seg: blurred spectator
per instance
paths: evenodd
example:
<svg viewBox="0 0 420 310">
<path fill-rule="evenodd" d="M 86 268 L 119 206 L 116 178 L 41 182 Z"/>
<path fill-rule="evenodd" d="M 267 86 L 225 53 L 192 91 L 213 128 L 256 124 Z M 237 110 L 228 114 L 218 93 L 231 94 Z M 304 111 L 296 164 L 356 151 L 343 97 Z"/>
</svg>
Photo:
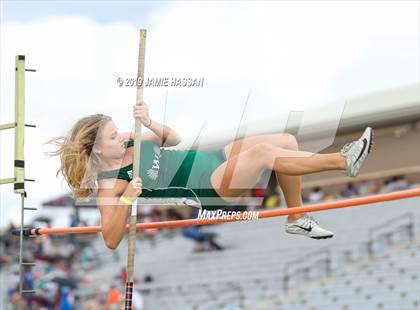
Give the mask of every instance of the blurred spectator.
<svg viewBox="0 0 420 310">
<path fill-rule="evenodd" d="M 316 203 L 322 201 L 324 198 L 324 193 L 321 189 L 320 187 L 315 187 L 309 195 L 309 202 L 314 203 Z"/>
<path fill-rule="evenodd" d="M 393 176 L 392 178 L 385 180 L 385 181 L 381 188 L 380 192 L 383 193 L 387 193 L 395 191 L 402 190 L 409 188 L 409 186 L 408 182 L 405 178 L 404 176 Z"/>
<path fill-rule="evenodd" d="M 149 216 L 151 216 L 151 214 L 153 210 L 153 205 L 149 204 L 143 204 L 145 205 L 140 205 L 139 210 L 140 211 L 139 214 L 140 214 L 142 218 Z"/>
<path fill-rule="evenodd" d="M 404 190 L 409 188 L 409 184 L 405 177 L 406 176 L 401 175 L 393 178 L 393 189 L 396 190 Z"/>
<path fill-rule="evenodd" d="M 83 309 L 102 309 L 103 307 L 101 303 L 100 304 L 99 299 L 96 294 L 96 296 L 92 298 L 90 298 L 83 303 Z"/>
<path fill-rule="evenodd" d="M 371 195 L 379 192 L 381 187 L 381 185 L 379 181 L 377 180 L 367 180 L 369 181 L 364 180 L 357 183 L 358 193 L 361 196 L 367 195 Z"/>
<path fill-rule="evenodd" d="M 86 303 L 93 305 L 90 307 L 85 307 L 88 309 L 105 309 L 107 304 L 107 292 L 108 290 L 106 285 L 105 284 L 101 284 L 97 289 L 93 298 Z"/>
<path fill-rule="evenodd" d="M 13 295 L 16 291 L 17 293 L 19 289 L 19 270 L 18 266 L 14 266 L 12 275 L 10 278 L 9 282 L 7 283 L 8 287 L 7 288 L 7 292 L 9 296 Z"/>
<path fill-rule="evenodd" d="M 92 263 L 94 263 L 94 254 L 92 253 L 92 249 L 88 247 L 84 247 L 80 252 L 80 263 L 83 269 L 87 270 Z"/>
<path fill-rule="evenodd" d="M 32 272 L 31 267 L 27 266 L 25 266 L 23 273 L 23 289 L 28 290 L 33 290 L 34 288 L 34 280 Z"/>
<path fill-rule="evenodd" d="M 161 221 L 162 219 L 162 215 L 161 211 L 155 209 L 153 210 L 150 208 L 143 208 L 143 212 L 148 212 L 145 214 L 147 214 L 142 220 L 143 223 L 148 223 L 152 222 Z M 153 229 L 144 229 L 142 232 L 142 237 L 150 241 L 151 246 L 154 247 L 156 244 L 156 238 L 159 233 L 159 229 L 155 228 L 151 228 Z"/>
<path fill-rule="evenodd" d="M 12 255 L 18 252 L 17 250 L 19 247 L 19 238 L 17 237 L 13 237 L 13 232 L 18 228 L 12 223 L 14 222 L 10 222 L 5 234 L 6 240 L 9 240 L 10 242 L 10 254 Z"/>
<path fill-rule="evenodd" d="M 70 227 L 76 227 L 78 226 L 78 222 L 77 217 L 75 212 L 71 214 L 70 215 Z M 70 244 L 74 244 L 76 243 L 76 239 L 75 234 L 69 234 L 69 236 L 68 236 Z"/>
<path fill-rule="evenodd" d="M 8 240 L 3 240 L 1 236 L 0 239 L 0 268 L 3 263 L 7 263 L 11 261 L 12 260 L 12 256 L 8 254 L 8 250 L 10 243 Z"/>
<path fill-rule="evenodd" d="M 122 285 L 126 285 L 125 284 L 127 280 L 127 272 L 125 267 L 122 267 L 120 275 L 120 280 L 121 278 Z"/>
<path fill-rule="evenodd" d="M 110 310 L 116 310 L 120 308 L 120 304 L 122 301 L 122 295 L 119 289 L 114 285 L 113 285 L 107 295 L 107 303 L 109 307 Z"/>
<path fill-rule="evenodd" d="M 264 199 L 266 198 L 267 194 L 267 189 L 265 188 L 254 188 L 253 193 L 253 197 L 258 198 L 256 199 L 261 199 L 262 202 L 259 208 L 255 208 L 258 209 L 260 209 L 264 207 Z"/>
<path fill-rule="evenodd" d="M 274 193 L 267 197 L 266 198 L 264 202 L 264 206 L 266 209 L 270 209 L 279 207 L 280 200 L 278 195 Z"/>
<path fill-rule="evenodd" d="M 346 189 L 341 192 L 341 196 L 345 198 L 347 198 L 354 197 L 358 195 L 358 191 L 357 189 L 351 181 L 349 184 L 348 182 Z"/>
<path fill-rule="evenodd" d="M 143 310 L 144 308 L 144 301 L 142 296 L 139 291 L 138 291 L 134 289 L 133 292 L 132 300 L 133 304 L 133 310 Z"/>
<path fill-rule="evenodd" d="M 223 250 L 224 248 L 215 241 L 217 234 L 213 232 L 205 232 L 201 230 L 202 225 L 195 225 L 191 226 L 182 227 L 181 231 L 183 236 L 187 238 L 191 239 L 195 241 L 194 252 L 200 252 L 210 250 Z M 185 218 L 178 212 L 174 209 L 169 209 L 167 214 L 169 220 L 181 220 Z"/>
<path fill-rule="evenodd" d="M 61 289 L 61 293 L 59 307 L 58 309 L 61 310 L 72 310 L 74 309 L 72 303 L 73 305 L 73 299 L 71 295 L 71 293 L 68 287 L 64 286 Z"/>
<path fill-rule="evenodd" d="M 22 310 L 28 310 L 29 308 L 29 306 L 27 302 L 23 296 L 18 292 L 14 292 L 10 298 L 11 304 L 14 307 L 11 309 Z"/>
<path fill-rule="evenodd" d="M 340 195 L 339 195 L 332 193 L 327 193 L 329 194 L 325 194 L 324 199 L 324 201 L 333 201 L 338 199 Z"/>
<path fill-rule="evenodd" d="M 212 232 L 205 232 L 201 231 L 201 226 L 197 225 L 192 226 L 182 227 L 182 233 L 184 237 L 192 239 L 196 242 L 194 249 L 195 252 L 200 252 L 210 250 L 223 250 L 223 247 L 221 246 L 215 241 L 216 233 Z"/>
</svg>

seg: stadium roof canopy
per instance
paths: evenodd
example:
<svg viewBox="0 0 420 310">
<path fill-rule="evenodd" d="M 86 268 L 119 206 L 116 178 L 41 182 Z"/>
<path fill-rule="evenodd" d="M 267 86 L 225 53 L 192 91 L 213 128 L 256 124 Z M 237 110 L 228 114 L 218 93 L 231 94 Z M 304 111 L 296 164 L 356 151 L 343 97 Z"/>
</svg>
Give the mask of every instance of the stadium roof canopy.
<svg viewBox="0 0 420 310">
<path fill-rule="evenodd" d="M 420 84 L 415 84 L 402 87 L 375 92 L 367 95 L 351 98 L 342 102 L 331 102 L 311 110 L 303 112 L 298 112 L 290 116 L 288 115 L 268 118 L 263 121 L 254 122 L 246 125 L 248 129 L 247 135 L 265 134 L 277 132 L 288 132 L 293 134 L 297 134 L 299 129 L 303 129 L 306 138 L 313 136 L 318 137 L 330 133 L 332 129 L 338 128 L 336 135 L 352 132 L 368 126 L 375 128 L 399 124 L 405 122 L 420 120 Z M 230 142 L 222 131 L 215 134 L 199 148 L 202 149 L 209 149 L 219 147 Z M 279 124 L 283 124 L 284 128 L 279 130 Z M 244 136 L 239 133 L 239 137 Z"/>
</svg>

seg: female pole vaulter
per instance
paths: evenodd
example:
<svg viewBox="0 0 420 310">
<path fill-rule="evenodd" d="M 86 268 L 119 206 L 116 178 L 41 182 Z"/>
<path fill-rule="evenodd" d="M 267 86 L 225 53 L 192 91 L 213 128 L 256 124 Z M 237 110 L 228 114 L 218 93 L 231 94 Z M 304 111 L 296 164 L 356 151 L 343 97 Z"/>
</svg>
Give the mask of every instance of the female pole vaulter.
<svg viewBox="0 0 420 310">
<path fill-rule="evenodd" d="M 239 196 L 245 190 L 254 187 L 264 170 L 269 169 L 274 171 L 289 208 L 303 205 L 301 195 L 301 175 L 330 170 L 342 171 L 347 176 L 356 177 L 365 159 L 372 150 L 373 142 L 373 130 L 368 126 L 359 139 L 345 144 L 338 153 L 320 154 L 299 151 L 296 138 L 289 134 L 276 134 L 252 136 L 237 140 L 216 151 L 178 150 L 171 150 L 164 148 L 179 144 L 181 140 L 179 135 L 172 129 L 150 118 L 147 104 L 142 101 L 133 106 L 133 116 L 140 119 L 143 125 L 152 130 L 141 135 L 141 166 L 140 177 L 132 179 L 133 159 L 133 137 L 131 133 L 119 133 L 116 125 L 110 116 L 102 114 L 91 115 L 78 120 L 66 136 L 52 138 L 49 142 L 58 148 L 47 154 L 51 156 L 60 156 L 61 165 L 56 174 L 62 173 L 77 199 L 90 197 L 97 188 L 96 197 L 101 216 L 102 234 L 108 248 L 116 250 L 125 233 L 129 209 L 133 200 L 139 197 L 213 197 L 224 202 Z M 287 233 L 303 235 L 315 239 L 333 238 L 333 232 L 323 229 L 313 217 L 305 213 L 288 215 L 285 229 Z M 195 169 L 191 169 L 193 161 Z"/>
</svg>

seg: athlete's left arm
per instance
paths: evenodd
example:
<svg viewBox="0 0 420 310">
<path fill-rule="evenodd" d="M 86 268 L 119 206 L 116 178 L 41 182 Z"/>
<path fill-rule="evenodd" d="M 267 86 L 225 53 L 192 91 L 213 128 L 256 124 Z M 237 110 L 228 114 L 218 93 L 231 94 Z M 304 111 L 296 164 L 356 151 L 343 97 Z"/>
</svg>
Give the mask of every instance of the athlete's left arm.
<svg viewBox="0 0 420 310">
<path fill-rule="evenodd" d="M 154 120 L 151 120 L 151 124 L 147 127 L 152 131 L 142 134 L 142 139 L 146 140 L 150 140 L 161 146 L 168 147 L 178 145 L 181 141 L 181 137 L 174 130 L 169 127 Z"/>
<path fill-rule="evenodd" d="M 151 124 L 148 128 L 152 131 L 148 132 L 142 133 L 142 140 L 147 140 L 152 141 L 158 145 L 168 147 L 178 145 L 181 141 L 180 136 L 173 130 L 167 126 L 152 120 Z M 129 139 L 134 140 L 134 133 L 132 132 L 130 133 L 121 133 Z"/>
</svg>

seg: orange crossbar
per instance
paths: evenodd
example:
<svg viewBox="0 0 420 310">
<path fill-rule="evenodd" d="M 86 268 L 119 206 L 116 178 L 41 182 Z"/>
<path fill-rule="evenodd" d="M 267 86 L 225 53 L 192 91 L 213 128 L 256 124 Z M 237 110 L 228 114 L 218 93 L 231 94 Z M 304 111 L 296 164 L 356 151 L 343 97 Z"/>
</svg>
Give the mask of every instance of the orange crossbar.
<svg viewBox="0 0 420 310">
<path fill-rule="evenodd" d="M 340 208 L 351 207 L 361 205 L 381 202 L 406 198 L 420 196 L 420 188 L 416 188 L 407 190 L 389 193 L 342 200 L 297 207 L 281 209 L 261 211 L 259 213 L 259 219 L 264 218 L 274 217 L 306 212 L 312 212 Z M 198 225 L 205 225 L 223 222 L 239 221 L 246 220 L 242 218 L 235 218 L 225 219 L 221 218 L 213 219 L 188 219 L 184 220 L 168 221 L 145 223 L 140 223 L 136 225 L 137 230 L 157 228 L 168 228 Z M 94 233 L 101 232 L 101 226 L 91 226 L 87 227 L 74 227 L 52 228 L 34 228 L 29 230 L 28 233 L 32 235 L 53 234 L 76 233 Z M 129 226 L 127 223 L 127 230 Z"/>
</svg>

